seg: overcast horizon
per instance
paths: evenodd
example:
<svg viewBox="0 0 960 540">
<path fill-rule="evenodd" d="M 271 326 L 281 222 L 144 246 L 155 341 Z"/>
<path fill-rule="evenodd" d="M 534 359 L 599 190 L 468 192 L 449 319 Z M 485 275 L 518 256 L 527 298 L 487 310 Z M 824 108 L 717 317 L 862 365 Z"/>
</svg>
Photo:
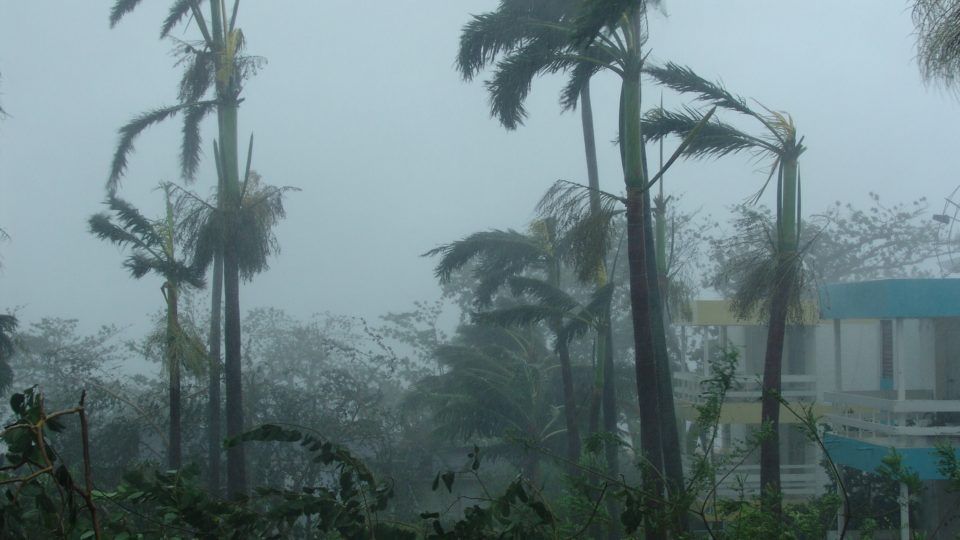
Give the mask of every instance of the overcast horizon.
<svg viewBox="0 0 960 540">
<path fill-rule="evenodd" d="M 510 133 L 490 118 L 483 78 L 464 83 L 453 66 L 459 35 L 470 15 L 495 9 L 496 0 L 407 2 L 316 2 L 245 2 L 240 21 L 250 54 L 264 56 L 268 64 L 246 84 L 240 111 L 240 139 L 256 134 L 253 167 L 271 184 L 300 187 L 286 199 L 287 217 L 276 230 L 282 250 L 267 272 L 242 287 L 241 308 L 279 307 L 300 318 L 322 311 L 375 318 L 439 296 L 430 261 L 419 254 L 478 230 L 524 227 L 542 193 L 557 179 L 585 180 L 579 113 L 562 114 L 558 103 L 561 75 L 537 80 L 529 96 L 527 125 Z M 103 209 L 104 187 L 119 127 L 141 112 L 175 102 L 179 76 L 170 42 L 157 39 L 167 4 L 147 3 L 111 30 L 107 22 L 111 1 L 59 3 L 0 1 L 0 104 L 9 114 L 0 123 L 0 225 L 12 238 L 0 244 L 0 310 L 15 309 L 25 325 L 47 316 L 78 318 L 84 331 L 105 324 L 131 325 L 140 331 L 161 303 L 159 278 L 130 279 L 120 251 L 87 233 L 86 218 Z M 954 126 L 960 118 L 960 102 L 948 92 L 923 85 L 916 65 L 912 22 L 906 2 L 769 2 L 743 0 L 720 3 L 666 3 L 667 14 L 651 14 L 650 61 L 680 63 L 770 108 L 791 113 L 808 148 L 801 161 L 805 215 L 820 211 L 836 200 L 866 206 L 871 190 L 889 204 L 927 197 L 933 214 L 958 184 Z M 667 176 L 666 191 L 683 195 L 682 206 L 721 218 L 724 210 L 757 190 L 766 175 L 747 155 L 714 161 L 680 161 Z M 153 216 L 161 214 L 160 180 L 178 181 L 179 119 L 152 128 L 139 138 L 119 194 Z M 615 140 L 619 80 L 601 73 L 592 86 L 602 188 L 618 194 L 623 184 Z M 214 125 L 208 121 L 203 130 L 205 157 L 193 190 L 208 195 L 212 186 L 209 159 Z M 658 104 L 661 90 L 648 81 L 644 86 L 646 104 Z M 663 91 L 666 105 L 687 102 Z M 193 27 L 175 37 L 194 40 Z"/>
</svg>

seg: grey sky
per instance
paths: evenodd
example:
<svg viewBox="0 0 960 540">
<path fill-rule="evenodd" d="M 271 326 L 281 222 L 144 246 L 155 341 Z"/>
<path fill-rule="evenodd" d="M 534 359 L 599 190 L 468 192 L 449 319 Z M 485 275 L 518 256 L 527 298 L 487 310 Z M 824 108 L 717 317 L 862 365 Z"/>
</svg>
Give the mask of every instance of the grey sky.
<svg viewBox="0 0 960 540">
<path fill-rule="evenodd" d="M 537 81 L 531 94 L 527 127 L 508 133 L 489 117 L 483 84 L 461 82 L 452 66 L 459 33 L 469 14 L 494 9 L 495 0 L 247 1 L 241 7 L 240 20 L 250 51 L 270 61 L 247 86 L 241 110 L 241 133 L 256 135 L 254 166 L 269 183 L 301 187 L 288 200 L 288 218 L 278 230 L 283 250 L 268 272 L 243 289 L 242 307 L 278 306 L 302 317 L 322 310 L 373 317 L 437 295 L 429 261 L 418 254 L 479 229 L 523 226 L 543 190 L 558 178 L 580 180 L 585 176 L 578 114 L 561 115 L 557 104 L 560 76 Z M 85 218 L 99 210 L 117 128 L 139 112 L 174 102 L 179 74 L 167 44 L 156 39 L 168 1 L 149 1 L 112 31 L 106 22 L 111 1 L 32 2 L 0 0 L 0 102 L 11 116 L 0 122 L 0 225 L 13 239 L 0 245 L 0 310 L 19 306 L 26 321 L 54 315 L 80 318 L 86 329 L 102 323 L 139 324 L 161 304 L 158 279 L 130 280 L 121 266 L 121 253 L 86 233 Z M 809 147 L 801 162 L 806 211 L 817 211 L 836 199 L 864 203 L 871 189 L 890 202 L 927 196 L 935 209 L 958 182 L 956 146 L 960 104 L 945 92 L 924 88 L 915 66 L 908 4 L 896 0 L 666 2 L 669 17 L 651 17 L 651 58 L 687 64 L 708 78 L 721 78 L 730 89 L 792 114 Z M 684 194 L 684 205 L 721 216 L 724 206 L 742 200 L 764 180 L 757 166 L 744 157 L 715 162 L 679 164 L 668 177 L 667 191 Z M 139 141 L 120 194 L 155 216 L 161 209 L 158 180 L 177 180 L 178 121 L 149 130 Z M 622 180 L 614 138 L 619 83 L 612 74 L 595 78 L 594 95 L 603 187 L 619 192 Z M 209 193 L 210 169 L 206 168 L 193 189 Z M 646 102 L 657 102 L 661 91 L 647 84 Z M 210 124 L 204 131 L 206 149 L 214 132 Z"/>
</svg>

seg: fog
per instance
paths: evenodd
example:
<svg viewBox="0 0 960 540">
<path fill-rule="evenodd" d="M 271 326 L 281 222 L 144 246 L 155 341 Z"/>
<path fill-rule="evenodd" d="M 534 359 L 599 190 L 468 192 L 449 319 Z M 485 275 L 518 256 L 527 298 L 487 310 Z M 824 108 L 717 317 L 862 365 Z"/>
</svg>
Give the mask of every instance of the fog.
<svg viewBox="0 0 960 540">
<path fill-rule="evenodd" d="M 562 76 L 536 79 L 528 103 L 527 125 L 510 133 L 491 118 L 482 81 L 462 82 L 453 66 L 460 30 L 471 14 L 495 9 L 495 1 L 407 2 L 247 2 L 241 12 L 249 52 L 269 61 L 246 85 L 241 110 L 241 140 L 255 133 L 254 167 L 270 183 L 302 188 L 288 198 L 288 216 L 277 231 L 283 252 L 271 261 L 271 269 L 243 287 L 243 307 L 278 306 L 300 316 L 323 311 L 372 317 L 438 296 L 430 261 L 418 256 L 429 248 L 484 228 L 523 227 L 543 191 L 558 178 L 586 182 L 578 113 L 561 114 L 558 99 Z M 170 53 L 172 43 L 157 40 L 165 3 L 148 2 L 111 31 L 107 22 L 109 2 L 4 2 L 0 3 L 0 102 L 9 115 L 0 125 L 0 225 L 12 238 L 1 245 L 0 297 L 26 321 L 54 315 L 79 318 L 86 329 L 102 324 L 139 325 L 159 302 L 159 279 L 129 280 L 116 248 L 98 241 L 86 231 L 85 218 L 99 210 L 118 128 L 140 112 L 175 102 L 179 72 Z M 801 165 L 805 211 L 816 212 L 835 200 L 863 202 L 872 190 L 889 202 L 928 197 L 934 206 L 956 186 L 955 126 L 960 106 L 950 93 L 923 85 L 918 74 L 909 8 L 901 2 L 846 1 L 669 3 L 650 17 L 651 60 L 687 64 L 709 79 L 720 79 L 732 90 L 792 115 L 808 148 Z M 667 192 L 683 195 L 682 207 L 716 215 L 756 190 L 764 178 L 763 168 L 746 157 L 676 164 L 667 177 Z M 139 139 L 120 193 L 152 215 L 159 213 L 161 196 L 153 191 L 160 180 L 178 181 L 179 122 L 152 127 Z M 619 79 L 603 73 L 592 83 L 603 188 L 619 194 L 623 184 L 615 140 Z M 206 157 L 193 190 L 210 193 L 212 170 Z M 209 120 L 203 130 L 205 155 L 209 156 L 214 125 Z M 646 84 L 645 103 L 655 106 L 662 91 Z M 666 105 L 685 102 L 665 91 Z"/>
</svg>

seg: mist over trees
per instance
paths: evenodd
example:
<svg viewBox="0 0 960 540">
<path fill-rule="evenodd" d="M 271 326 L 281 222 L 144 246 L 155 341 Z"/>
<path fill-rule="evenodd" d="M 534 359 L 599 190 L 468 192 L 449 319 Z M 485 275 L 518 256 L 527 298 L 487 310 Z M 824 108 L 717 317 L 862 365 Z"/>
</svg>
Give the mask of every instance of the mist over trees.
<svg viewBox="0 0 960 540">
<path fill-rule="evenodd" d="M 499 0 L 491 11 L 465 16 L 449 75 L 485 89 L 490 117 L 508 131 L 524 129 L 537 84 L 560 77 L 559 112 L 580 112 L 574 136 L 583 141 L 583 179 L 531 178 L 545 186 L 522 224 L 493 222 L 409 254 L 433 265 L 435 292 L 401 311 L 385 309 L 377 318 L 323 310 L 303 318 L 290 306 L 246 305 L 242 288 L 282 259 L 283 232 L 301 227 L 287 209 L 309 184 L 348 179 L 287 179 L 262 166 L 252 131 L 240 122 L 241 104 L 275 98 L 248 83 L 256 74 L 269 79 L 267 59 L 247 52 L 270 36 L 244 35 L 240 0 L 173 0 L 160 21 L 160 44 L 145 39 L 116 47 L 172 47 L 176 102 L 130 111 L 103 166 L 106 177 L 81 179 L 103 193 L 103 207 L 85 208 L 87 241 L 113 244 L 129 277 L 161 293 L 142 309 L 147 334 L 130 337 L 123 319 L 89 332 L 81 321 L 52 313 L 37 320 L 24 319 L 13 304 L 0 317 L 0 391 L 11 396 L 0 436 L 0 537 L 9 538 L 778 538 L 844 537 L 836 516 L 869 530 L 868 506 L 890 507 L 910 475 L 891 464 L 878 479 L 857 476 L 847 484 L 827 455 L 824 460 L 828 489 L 804 502 L 784 501 L 782 479 L 781 409 L 795 411 L 797 429 L 822 447 L 822 417 L 783 398 L 783 373 L 789 337 L 822 284 L 900 277 L 937 277 L 955 271 L 936 263 L 952 250 L 927 198 L 890 202 L 879 184 L 868 199 L 809 209 L 805 197 L 830 187 L 800 167 L 817 146 L 802 135 L 806 124 L 743 87 L 731 92 L 709 65 L 691 67 L 651 56 L 650 40 L 671 3 L 639 0 Z M 737 318 L 764 321 L 761 429 L 723 461 L 713 455 L 726 395 L 737 389 L 737 353 L 729 349 L 708 358 L 706 339 L 686 336 L 694 299 L 727 298 Z M 911 3 L 921 79 L 951 88 L 956 84 L 960 2 L 919 0 Z M 720 208 L 694 208 L 672 182 L 686 160 L 727 161 L 737 154 L 753 158 L 741 171 L 741 204 Z M 179 121 L 177 179 L 161 182 L 153 194 L 164 211 L 153 217 L 126 194 L 129 183 L 159 180 L 132 156 L 153 144 L 150 130 L 175 118 Z M 693 370 L 686 349 L 698 349 L 707 378 L 692 422 L 680 417 L 674 375 Z M 759 454 L 760 492 L 719 496 L 718 470 Z M 386 238 L 402 214 L 417 211 L 422 202 L 396 201 L 394 216 L 369 211 L 368 201 L 352 201 L 358 222 L 376 223 Z M 598 118 L 590 83 L 611 79 L 619 92 L 615 116 Z M 139 0 L 115 0 L 103 23 L 119 28 L 145 7 Z M 610 139 L 620 160 L 613 180 L 601 178 L 597 149 Z M 397 279 L 398 263 L 367 251 L 379 281 Z M 311 233 L 320 251 L 326 235 L 349 235 L 353 222 Z M 364 160 L 382 159 L 375 136 L 365 135 Z M 303 267 L 314 288 L 341 286 Z M 957 480 L 960 468 L 947 449 L 942 466 Z M 0 117 L 32 115 L 3 102 Z M 276 9 L 277 22 L 296 14 L 296 4 Z M 390 86 L 373 70 L 362 84 Z M 596 133 L 596 125 L 615 125 L 615 133 Z M 305 102 L 295 105 L 306 118 L 314 114 Z M 68 275 L 77 261 L 57 261 Z"/>
</svg>

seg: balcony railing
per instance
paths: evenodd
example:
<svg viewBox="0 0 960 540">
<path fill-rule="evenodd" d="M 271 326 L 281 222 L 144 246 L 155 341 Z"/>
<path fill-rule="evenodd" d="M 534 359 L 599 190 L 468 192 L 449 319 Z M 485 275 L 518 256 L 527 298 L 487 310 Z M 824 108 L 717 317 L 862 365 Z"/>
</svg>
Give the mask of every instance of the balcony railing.
<svg viewBox="0 0 960 540">
<path fill-rule="evenodd" d="M 832 413 L 826 416 L 837 433 L 851 438 L 876 439 L 899 437 L 927 437 L 960 436 L 960 400 L 944 400 L 932 399 L 933 393 L 927 390 L 907 390 L 904 400 L 898 400 L 896 391 L 888 390 L 866 391 L 826 392 L 823 399 L 832 405 Z"/>
<path fill-rule="evenodd" d="M 718 484 L 716 492 L 718 498 L 730 499 L 739 497 L 742 491 L 747 497 L 756 496 L 760 491 L 760 466 L 756 464 L 743 464 L 738 467 L 717 468 L 715 477 Z M 807 497 L 820 494 L 825 483 L 821 468 L 815 462 L 805 464 L 781 465 L 781 483 L 784 495 L 790 497 Z M 690 464 L 685 461 L 686 469 L 690 470 Z"/>
<path fill-rule="evenodd" d="M 816 383 L 817 379 L 815 375 L 783 375 L 782 380 L 782 386 L 781 395 L 789 401 L 813 401 L 817 396 Z M 697 405 L 704 401 L 702 394 L 704 390 L 703 382 L 710 377 L 700 373 L 688 372 L 674 373 L 674 393 L 677 399 L 683 400 Z M 759 375 L 736 375 L 734 379 L 734 385 L 724 398 L 728 402 L 758 401 L 762 395 L 762 388 Z"/>
</svg>

